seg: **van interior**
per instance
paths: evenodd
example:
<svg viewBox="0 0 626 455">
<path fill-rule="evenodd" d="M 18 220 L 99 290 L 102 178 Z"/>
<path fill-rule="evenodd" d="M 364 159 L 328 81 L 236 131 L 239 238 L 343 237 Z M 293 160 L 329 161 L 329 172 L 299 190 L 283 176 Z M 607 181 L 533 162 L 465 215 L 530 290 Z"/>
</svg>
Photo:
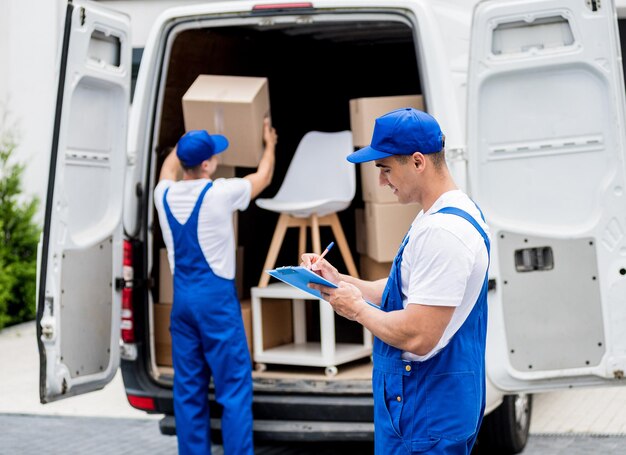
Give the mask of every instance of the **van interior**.
<svg viewBox="0 0 626 455">
<path fill-rule="evenodd" d="M 192 25 L 186 23 L 174 28 L 163 64 L 162 100 L 155 114 L 159 128 L 154 134 L 156 155 L 153 155 L 152 172 L 156 178 L 166 154 L 185 132 L 181 99 L 199 74 L 264 77 L 268 79 L 272 122 L 279 136 L 276 154 L 276 167 L 272 183 L 259 197 L 273 197 L 279 189 L 299 141 L 307 131 L 341 131 L 350 129 L 349 101 L 353 98 L 422 94 L 417 56 L 416 32 L 405 16 L 378 13 L 360 14 L 353 21 L 348 14 L 338 12 L 324 16 L 286 16 L 278 23 L 266 23 L 261 19 L 223 18 L 218 21 L 195 19 Z M 237 280 L 242 284 L 240 300 L 250 299 L 250 288 L 258 284 L 278 217 L 277 213 L 261 209 L 252 201 L 247 210 L 238 213 L 237 240 L 240 251 Z M 359 254 L 356 248 L 355 209 L 363 208 L 359 167 L 356 167 L 357 187 L 355 196 L 349 208 L 338 214 L 355 263 L 359 266 Z M 159 251 L 164 247 L 156 211 L 152 205 L 151 243 L 153 261 L 151 273 L 153 302 L 159 302 Z M 275 266 L 298 264 L 298 229 L 288 229 Z M 337 342 L 357 342 L 363 337 L 360 325 L 335 315 Z M 307 341 L 319 341 L 319 306 L 315 300 L 306 303 Z M 254 375 L 307 374 L 324 378 L 324 369 L 268 365 L 268 371 Z M 357 370 L 369 380 L 370 358 L 339 366 L 338 380 Z M 169 383 L 173 374 L 172 366 L 157 365 L 155 377 Z M 342 273 L 347 271 L 341 255 L 337 248 L 327 257 Z M 330 228 L 321 227 L 322 247 L 334 240 Z M 254 168 L 235 168 L 236 177 L 241 177 L 254 172 Z M 310 240 L 306 250 L 311 251 Z"/>
</svg>

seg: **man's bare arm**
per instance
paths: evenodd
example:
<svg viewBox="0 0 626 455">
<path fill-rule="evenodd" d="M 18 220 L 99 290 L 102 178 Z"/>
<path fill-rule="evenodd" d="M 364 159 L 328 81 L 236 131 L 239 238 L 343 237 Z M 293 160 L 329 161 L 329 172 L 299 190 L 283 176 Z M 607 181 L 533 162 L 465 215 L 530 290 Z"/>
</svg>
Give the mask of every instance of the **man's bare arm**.
<svg viewBox="0 0 626 455">
<path fill-rule="evenodd" d="M 177 181 L 182 178 L 182 168 L 179 160 L 176 154 L 176 148 L 174 147 L 165 159 L 161 168 L 159 177 L 159 181 L 164 180 L 168 180 Z"/>
<path fill-rule="evenodd" d="M 441 338 L 455 311 L 455 307 L 443 306 L 434 306 L 415 304 L 410 304 L 403 310 L 384 312 L 365 304 L 356 317 L 356 321 L 362 324 L 375 336 L 388 344 L 417 355 L 425 355 L 435 347 Z"/>
<path fill-rule="evenodd" d="M 264 118 L 264 137 L 265 149 L 258 166 L 257 171 L 244 177 L 251 182 L 251 199 L 256 198 L 271 182 L 273 175 L 275 163 L 275 146 L 277 142 L 277 135 L 275 130 L 270 123 L 269 118 Z"/>
</svg>

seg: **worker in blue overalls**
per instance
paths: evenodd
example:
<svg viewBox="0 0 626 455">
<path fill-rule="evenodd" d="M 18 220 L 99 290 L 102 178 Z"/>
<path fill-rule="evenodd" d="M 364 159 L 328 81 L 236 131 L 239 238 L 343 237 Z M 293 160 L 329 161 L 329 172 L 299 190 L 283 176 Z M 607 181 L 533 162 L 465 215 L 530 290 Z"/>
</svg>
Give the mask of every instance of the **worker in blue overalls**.
<svg viewBox="0 0 626 455">
<path fill-rule="evenodd" d="M 214 380 L 215 400 L 224 407 L 221 422 L 224 452 L 230 455 L 253 454 L 251 361 L 241 315 L 241 309 L 235 287 L 235 240 L 232 221 L 233 211 L 246 209 L 250 201 L 269 185 L 273 175 L 277 134 L 265 118 L 263 138 L 265 146 L 257 171 L 243 178 L 210 179 L 217 167 L 217 155 L 228 148 L 228 138 L 201 130 L 190 131 L 180 138 L 174 150 L 164 160 L 154 198 L 173 276 L 174 292 L 170 326 L 174 375 L 174 408 L 179 454 L 211 454 L 209 405 L 208 398 L 210 378 Z"/>
<path fill-rule="evenodd" d="M 401 203 L 418 202 L 422 207 L 401 243 L 388 278 L 372 282 L 365 281 L 341 274 L 324 259 L 317 261 L 317 254 L 304 254 L 302 263 L 336 284 L 338 289 L 310 284 L 321 292 L 338 314 L 360 323 L 374 334 L 373 375 L 375 450 L 377 454 L 409 454 L 413 453 L 470 454 L 482 420 L 485 403 L 485 347 L 487 320 L 487 273 L 489 262 L 489 231 L 480 210 L 468 196 L 457 188 L 446 165 L 444 153 L 444 136 L 436 120 L 423 111 L 407 108 L 390 112 L 376 119 L 371 145 L 353 153 L 347 159 L 354 163 L 373 161 L 380 170 L 379 183 L 390 187 Z"/>
</svg>

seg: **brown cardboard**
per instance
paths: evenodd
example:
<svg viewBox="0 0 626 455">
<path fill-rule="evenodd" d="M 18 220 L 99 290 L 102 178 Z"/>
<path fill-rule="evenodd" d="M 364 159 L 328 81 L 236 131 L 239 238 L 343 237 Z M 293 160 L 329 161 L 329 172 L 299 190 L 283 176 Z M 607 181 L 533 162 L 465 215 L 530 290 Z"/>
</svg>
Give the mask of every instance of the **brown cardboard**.
<svg viewBox="0 0 626 455">
<path fill-rule="evenodd" d="M 211 177 L 212 180 L 216 180 L 219 178 L 234 178 L 235 176 L 235 166 L 218 165 L 216 169 L 216 170 Z"/>
<path fill-rule="evenodd" d="M 173 305 L 165 303 L 155 303 L 153 307 L 154 311 L 154 332 L 155 348 L 156 364 L 160 366 L 173 366 L 172 359 L 172 353 L 171 338 L 169 330 L 171 309 Z"/>
<path fill-rule="evenodd" d="M 238 223 L 239 211 L 234 211 L 233 214 L 232 221 L 232 225 L 233 229 L 235 246 L 239 245 L 238 244 Z"/>
<path fill-rule="evenodd" d="M 263 346 L 264 350 L 278 346 L 294 342 L 293 334 L 292 301 L 288 299 L 261 298 Z"/>
<path fill-rule="evenodd" d="M 362 199 L 367 202 L 386 203 L 397 203 L 398 199 L 391 189 L 386 185 L 382 187 L 379 183 L 379 178 L 380 170 L 375 165 L 375 161 L 360 163 L 362 195 Z"/>
<path fill-rule="evenodd" d="M 391 268 L 392 262 L 379 262 L 374 260 L 366 255 L 362 254 L 360 257 L 360 265 L 359 274 L 360 278 L 370 281 L 375 281 L 384 278 L 388 278 Z"/>
<path fill-rule="evenodd" d="M 350 100 L 350 120 L 353 137 L 353 143 L 355 147 L 363 147 L 369 145 L 372 137 L 375 120 L 378 117 L 393 110 L 405 107 L 412 107 L 420 110 L 424 110 L 423 97 L 420 95 L 407 95 L 405 96 L 395 96 L 377 97 L 359 98 Z"/>
<path fill-rule="evenodd" d="M 218 155 L 220 164 L 230 166 L 257 167 L 263 152 L 263 118 L 270 113 L 268 82 L 267 78 L 234 76 L 199 75 L 182 98 L 183 115 L 186 130 L 204 129 L 213 134 L 222 134 L 229 139 L 229 147 L 225 152 Z"/>
<path fill-rule="evenodd" d="M 173 304 L 173 280 L 172 276 L 166 248 L 161 248 L 159 253 L 160 257 L 159 270 L 159 301 L 162 303 Z"/>
<path fill-rule="evenodd" d="M 244 246 L 238 246 L 236 250 L 236 270 L 235 281 L 237 294 L 240 301 L 248 297 L 244 295 L 244 279 L 243 275 L 244 271 Z"/>
<path fill-rule="evenodd" d="M 242 318 L 246 336 L 247 343 L 251 358 L 253 353 L 252 323 L 251 308 L 251 300 L 241 300 L 241 306 Z"/>
<path fill-rule="evenodd" d="M 354 212 L 355 216 L 355 223 L 356 245 L 356 249 L 359 254 L 363 255 L 367 254 L 367 244 L 365 222 L 365 213 L 364 209 L 357 208 Z"/>
<path fill-rule="evenodd" d="M 398 203 L 388 204 L 365 202 L 365 218 L 364 222 L 366 234 L 366 249 L 367 255 L 376 261 L 381 262 L 388 262 L 393 260 L 403 238 L 408 231 L 410 225 L 421 208 L 420 204 L 402 204 Z"/>
</svg>

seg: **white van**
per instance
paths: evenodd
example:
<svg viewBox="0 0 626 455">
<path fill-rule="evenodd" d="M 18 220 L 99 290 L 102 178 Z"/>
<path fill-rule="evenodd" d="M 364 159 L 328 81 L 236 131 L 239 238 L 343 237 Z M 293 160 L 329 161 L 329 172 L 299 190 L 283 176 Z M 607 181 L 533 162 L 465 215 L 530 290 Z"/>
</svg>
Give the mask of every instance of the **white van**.
<svg viewBox="0 0 626 455">
<path fill-rule="evenodd" d="M 532 393 L 557 389 L 624 384 L 626 365 L 626 152 L 624 121 L 624 84 L 617 14 L 610 0 L 525 0 L 472 2 L 464 0 L 324 0 L 289 3 L 242 1 L 213 2 L 168 10 L 157 19 L 145 48 L 130 110 L 131 54 L 128 17 L 95 4 L 78 0 L 69 3 L 61 59 L 58 96 L 39 275 L 38 340 L 41 359 L 41 402 L 48 402 L 102 388 L 121 367 L 130 404 L 149 413 L 164 413 L 163 433 L 173 433 L 172 370 L 160 367 L 155 360 L 154 304 L 159 301 L 158 254 L 163 245 L 151 195 L 165 148 L 174 145 L 184 130 L 180 98 L 199 73 L 268 77 L 272 118 L 280 136 L 274 182 L 266 192 L 269 197 L 277 191 L 299 139 L 309 130 L 336 131 L 349 129 L 349 99 L 422 93 L 427 111 L 439 120 L 447 136 L 447 157 L 456 181 L 481 205 L 493 234 L 489 300 L 487 416 L 478 443 L 499 448 L 501 454 L 522 451 L 528 434 Z M 255 435 L 261 439 L 334 440 L 370 440 L 373 436 L 370 361 L 344 367 L 332 379 L 317 371 L 279 370 L 254 373 Z M 252 205 L 239 216 L 239 244 L 244 246 L 244 281 L 247 288 L 258 281 L 275 222 L 271 213 Z M 363 204 L 358 193 L 351 207 L 341 214 L 350 245 L 354 251 L 354 210 Z"/>
</svg>

